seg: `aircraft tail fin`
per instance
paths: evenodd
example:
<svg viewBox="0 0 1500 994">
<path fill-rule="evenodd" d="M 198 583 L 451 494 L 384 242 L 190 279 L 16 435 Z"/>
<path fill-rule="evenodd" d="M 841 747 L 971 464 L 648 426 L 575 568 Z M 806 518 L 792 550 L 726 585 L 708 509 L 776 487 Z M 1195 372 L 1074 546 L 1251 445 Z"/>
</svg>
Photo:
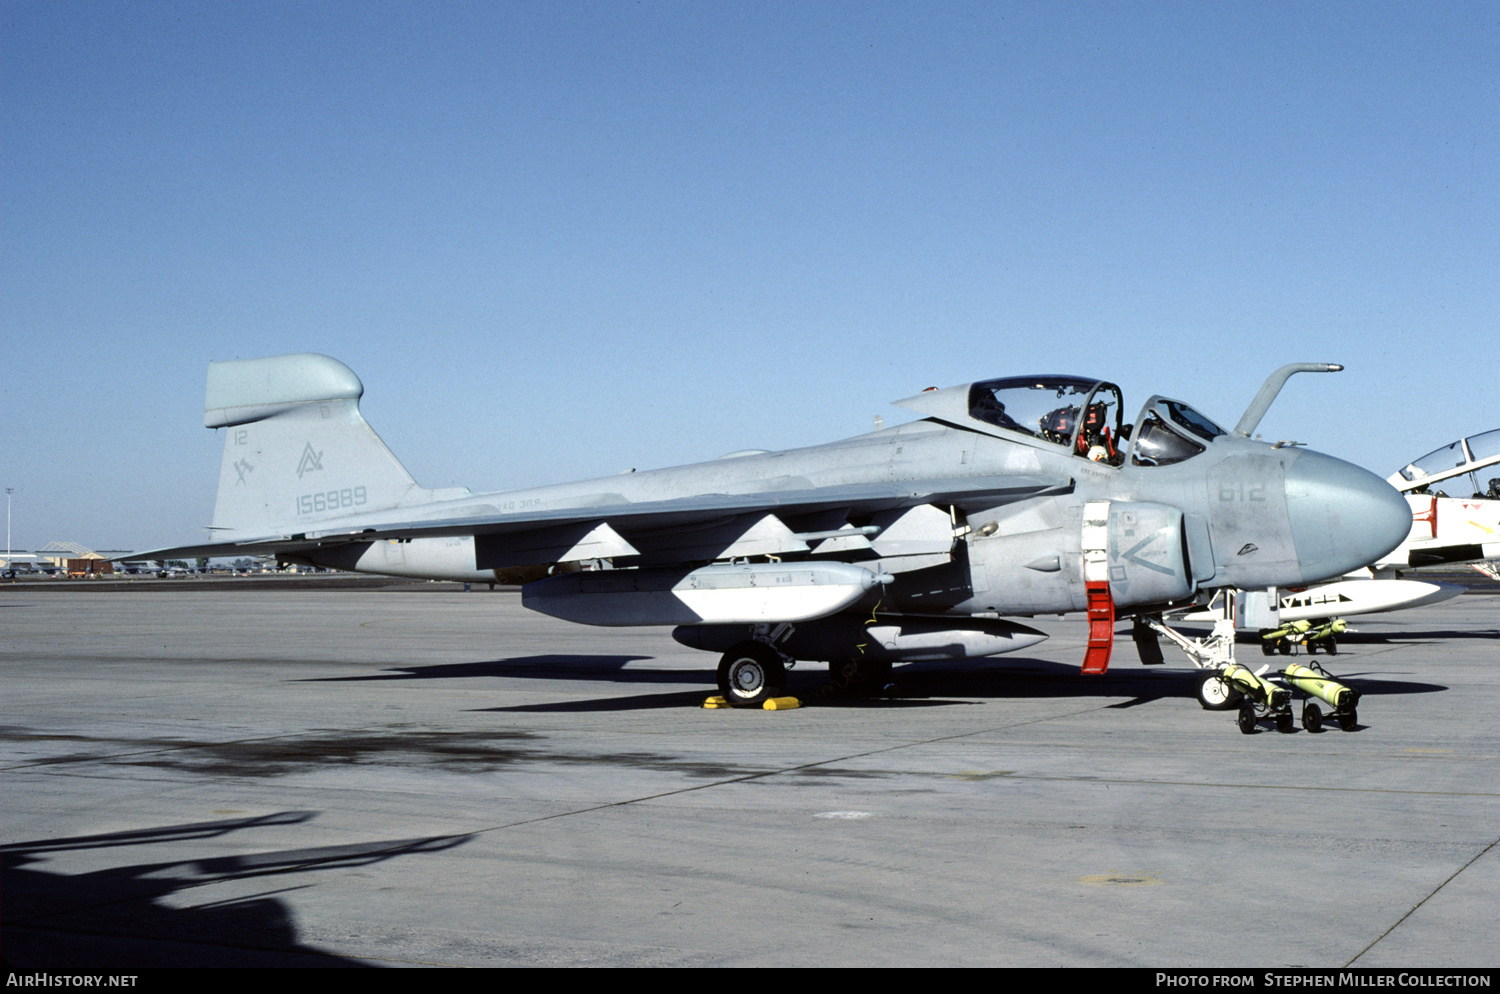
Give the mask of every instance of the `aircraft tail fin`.
<svg viewBox="0 0 1500 994">
<path fill-rule="evenodd" d="M 467 491 L 433 491 L 421 487 L 359 413 L 362 383 L 349 367 L 327 356 L 307 353 L 263 358 L 209 363 L 205 404 L 205 427 L 227 429 L 212 529 L 218 542 L 314 531 L 325 520 L 357 513 L 398 508 L 460 496 Z"/>
</svg>

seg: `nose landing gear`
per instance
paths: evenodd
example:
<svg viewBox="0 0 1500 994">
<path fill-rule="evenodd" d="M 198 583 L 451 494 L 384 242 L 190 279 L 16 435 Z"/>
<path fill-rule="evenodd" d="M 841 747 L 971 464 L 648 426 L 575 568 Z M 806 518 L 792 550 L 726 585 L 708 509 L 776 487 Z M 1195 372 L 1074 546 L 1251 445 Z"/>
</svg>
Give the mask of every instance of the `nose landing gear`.
<svg viewBox="0 0 1500 994">
<path fill-rule="evenodd" d="M 1264 676 L 1268 666 L 1255 673 L 1235 662 L 1234 594 L 1224 598 L 1221 612 L 1208 638 L 1189 638 L 1173 630 L 1158 617 L 1143 616 L 1137 619 L 1136 644 L 1151 640 L 1148 630 L 1166 637 L 1191 657 L 1200 670 L 1195 693 L 1202 709 L 1216 711 L 1235 710 L 1238 728 L 1245 734 L 1254 734 L 1261 720 L 1271 718 L 1278 732 L 1287 733 L 1296 730 L 1292 706 L 1293 689 L 1303 694 L 1302 728 L 1313 733 L 1323 728 L 1324 712 L 1312 699 L 1319 699 L 1334 709 L 1329 716 L 1348 732 L 1356 729 L 1358 692 L 1334 680 L 1320 665 L 1288 662 L 1282 671 Z M 1348 628 L 1343 620 L 1333 619 L 1319 623 L 1296 622 L 1262 634 L 1262 650 L 1265 655 L 1290 654 L 1299 643 L 1311 653 L 1322 647 L 1329 656 L 1336 652 L 1334 636 Z M 1142 651 L 1142 662 L 1150 661 Z"/>
</svg>

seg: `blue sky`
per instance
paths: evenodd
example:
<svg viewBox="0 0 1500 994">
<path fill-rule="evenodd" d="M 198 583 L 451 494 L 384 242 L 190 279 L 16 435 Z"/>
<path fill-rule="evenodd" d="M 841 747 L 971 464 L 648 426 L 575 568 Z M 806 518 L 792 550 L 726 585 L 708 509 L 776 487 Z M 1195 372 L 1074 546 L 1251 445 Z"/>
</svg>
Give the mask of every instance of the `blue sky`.
<svg viewBox="0 0 1500 994">
<path fill-rule="evenodd" d="M 1385 473 L 1442 443 L 1500 425 L 1500 7 L 1493 3 L 372 3 L 0 3 L 0 485 L 15 487 L 15 547 L 68 539 L 104 549 L 196 542 L 211 513 L 221 438 L 200 426 L 207 361 L 311 350 L 341 358 L 365 381 L 365 414 L 423 485 L 501 489 L 688 462 L 747 447 L 786 448 L 857 434 L 923 387 L 1026 372 L 1075 372 L 1118 381 L 1131 410 L 1154 391 L 1180 397 L 1232 425 L 1271 369 L 1291 360 L 1343 362 L 1345 373 L 1294 378 L 1260 427 Z"/>
</svg>

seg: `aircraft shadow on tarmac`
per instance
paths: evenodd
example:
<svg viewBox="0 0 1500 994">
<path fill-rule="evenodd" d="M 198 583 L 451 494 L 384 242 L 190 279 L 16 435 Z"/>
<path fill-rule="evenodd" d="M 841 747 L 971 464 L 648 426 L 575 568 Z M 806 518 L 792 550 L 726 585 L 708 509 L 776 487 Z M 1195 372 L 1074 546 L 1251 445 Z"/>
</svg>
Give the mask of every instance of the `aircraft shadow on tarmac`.
<svg viewBox="0 0 1500 994">
<path fill-rule="evenodd" d="M 341 682 L 489 678 L 530 679 L 636 684 L 692 684 L 713 685 L 713 669 L 693 670 L 635 667 L 627 669 L 627 664 L 648 660 L 655 657 L 635 655 L 590 655 L 544 654 L 475 662 L 393 667 L 371 675 L 317 678 L 304 682 Z M 593 712 L 683 707 L 700 704 L 706 695 L 704 691 L 695 690 L 499 708 L 475 709 L 481 711 Z"/>
<path fill-rule="evenodd" d="M 292 811 L 263 816 L 7 844 L 0 855 L 0 888 L 4 894 L 4 967 L 9 970 L 95 970 L 103 972 L 151 967 L 298 966 L 369 966 L 301 944 L 290 908 L 272 895 L 311 887 L 306 881 L 278 887 L 275 876 L 372 865 L 397 857 L 435 852 L 462 844 L 467 835 L 389 840 L 218 857 L 120 865 L 81 874 L 62 874 L 38 868 L 48 853 L 161 844 L 216 838 L 249 829 L 303 824 L 316 816 L 314 812 Z M 162 899 L 208 885 L 264 876 L 268 888 L 255 894 L 180 909 L 163 904 Z"/>
<path fill-rule="evenodd" d="M 1124 660 L 1103 677 L 1081 677 L 1075 665 L 1012 657 L 1006 661 L 978 660 L 907 664 L 896 668 L 890 683 L 880 694 L 858 697 L 831 688 L 826 666 L 807 662 L 788 673 L 787 692 L 808 704 L 889 708 L 962 705 L 991 700 L 1050 697 L 1065 698 L 1129 697 L 1111 707 L 1128 707 L 1164 698 L 1196 696 L 1196 671 L 1131 667 L 1133 659 Z M 526 656 L 468 663 L 397 667 L 370 675 L 322 678 L 308 682 L 373 681 L 476 678 L 533 679 L 608 684 L 700 684 L 703 689 L 592 698 L 478 709 L 497 712 L 594 712 L 644 710 L 696 706 L 713 692 L 713 671 L 628 666 L 654 657 L 633 655 L 556 655 Z M 1349 684 L 1366 696 L 1438 692 L 1448 688 L 1433 684 L 1364 678 L 1351 680 Z M 1342 677 L 1335 663 L 1328 668 Z M 1276 657 L 1266 661 L 1279 668 Z"/>
<path fill-rule="evenodd" d="M 313 678 L 303 682 L 356 682 L 424 679 L 457 679 L 491 677 L 600 680 L 605 678 L 624 683 L 679 683 L 700 678 L 696 671 L 654 669 L 625 669 L 628 663 L 655 658 L 641 655 L 577 655 L 555 654 L 527 656 L 476 662 L 393 667 L 371 675 Z"/>
</svg>

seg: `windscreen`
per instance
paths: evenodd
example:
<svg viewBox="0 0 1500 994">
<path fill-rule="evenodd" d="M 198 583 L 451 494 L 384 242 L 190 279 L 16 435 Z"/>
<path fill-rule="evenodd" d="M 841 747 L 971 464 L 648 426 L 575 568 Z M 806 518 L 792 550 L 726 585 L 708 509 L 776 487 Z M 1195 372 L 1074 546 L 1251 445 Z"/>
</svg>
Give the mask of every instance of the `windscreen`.
<svg viewBox="0 0 1500 994">
<path fill-rule="evenodd" d="M 1181 435 L 1169 428 L 1166 420 L 1154 409 L 1145 416 L 1140 426 L 1136 428 L 1132 461 L 1134 465 L 1153 467 L 1170 465 L 1184 461 L 1205 451 L 1204 446 Z"/>
<path fill-rule="evenodd" d="M 1211 441 L 1216 437 L 1229 434 L 1226 431 L 1188 405 L 1172 400 L 1163 400 L 1160 405 L 1166 412 L 1172 422 L 1206 441 Z"/>
</svg>

